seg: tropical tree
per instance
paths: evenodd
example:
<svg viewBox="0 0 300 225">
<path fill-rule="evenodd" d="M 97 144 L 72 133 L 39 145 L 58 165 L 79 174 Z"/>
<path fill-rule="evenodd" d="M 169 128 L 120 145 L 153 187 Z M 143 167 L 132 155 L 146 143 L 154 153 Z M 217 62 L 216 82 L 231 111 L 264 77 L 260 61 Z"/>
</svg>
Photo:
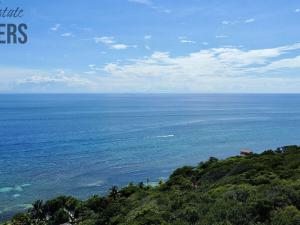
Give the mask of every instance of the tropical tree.
<svg viewBox="0 0 300 225">
<path fill-rule="evenodd" d="M 109 197 L 113 198 L 115 200 L 118 196 L 119 193 L 118 188 L 117 186 L 112 186 L 112 188 L 110 190 Z"/>
<path fill-rule="evenodd" d="M 33 218 L 34 219 L 38 221 L 40 221 L 44 219 L 45 217 L 44 205 L 42 200 L 39 200 L 35 201 L 32 205 L 31 213 Z"/>
</svg>

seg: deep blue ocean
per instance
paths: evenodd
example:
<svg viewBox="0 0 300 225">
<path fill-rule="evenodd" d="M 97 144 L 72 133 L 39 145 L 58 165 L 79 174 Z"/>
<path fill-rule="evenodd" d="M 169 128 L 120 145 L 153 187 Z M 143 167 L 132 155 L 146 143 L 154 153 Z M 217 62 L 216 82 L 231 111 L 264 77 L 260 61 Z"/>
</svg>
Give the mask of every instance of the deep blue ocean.
<svg viewBox="0 0 300 225">
<path fill-rule="evenodd" d="M 0 219 L 17 210 L 23 209 L 36 199 L 45 199 L 63 194 L 86 198 L 93 194 L 104 194 L 113 185 L 121 186 L 131 182 L 146 181 L 147 177 L 151 182 L 155 182 L 160 178 L 166 178 L 174 168 L 188 164 L 195 165 L 211 156 L 222 158 L 238 154 L 241 148 L 249 148 L 256 152 L 285 145 L 300 144 L 300 95 L 214 94 L 116 94 L 109 95 L 98 94 L 52 94 L 48 95 L 0 95 Z"/>
</svg>

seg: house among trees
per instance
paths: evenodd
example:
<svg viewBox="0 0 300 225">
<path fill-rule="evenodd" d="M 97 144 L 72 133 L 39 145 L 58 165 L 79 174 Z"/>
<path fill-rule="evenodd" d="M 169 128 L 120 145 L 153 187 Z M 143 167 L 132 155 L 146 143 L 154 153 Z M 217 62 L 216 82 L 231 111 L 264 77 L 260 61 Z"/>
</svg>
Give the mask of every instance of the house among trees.
<svg viewBox="0 0 300 225">
<path fill-rule="evenodd" d="M 248 149 L 243 149 L 240 151 L 240 155 L 242 156 L 246 156 L 254 153 L 250 150 Z"/>
</svg>

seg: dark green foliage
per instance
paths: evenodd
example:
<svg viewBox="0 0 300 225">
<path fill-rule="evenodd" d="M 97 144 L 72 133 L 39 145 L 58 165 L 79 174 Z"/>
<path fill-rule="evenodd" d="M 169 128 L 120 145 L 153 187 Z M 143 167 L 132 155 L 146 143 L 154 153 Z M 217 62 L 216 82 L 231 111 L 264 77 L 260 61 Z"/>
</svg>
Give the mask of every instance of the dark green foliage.
<svg viewBox="0 0 300 225">
<path fill-rule="evenodd" d="M 96 213 L 100 213 L 102 211 L 106 208 L 107 208 L 108 204 L 108 200 L 106 198 L 95 195 L 93 196 L 86 201 L 85 204 L 86 208 L 90 209 L 91 210 Z"/>
<path fill-rule="evenodd" d="M 51 220 L 50 224 L 60 224 L 65 223 L 69 221 L 69 217 L 68 213 L 65 209 L 61 208 L 55 212 L 52 217 L 52 222 Z"/>
<path fill-rule="evenodd" d="M 30 218 L 29 214 L 21 213 L 19 213 L 15 215 L 12 219 L 12 223 L 15 225 L 31 225 L 31 223 L 32 219 Z"/>
<path fill-rule="evenodd" d="M 166 182 L 161 181 L 157 187 L 153 187 L 140 183 L 136 185 L 131 184 L 119 190 L 115 185 L 111 188 L 107 197 L 94 196 L 82 202 L 71 197 L 61 196 L 46 202 L 36 201 L 28 212 L 15 215 L 8 224 L 21 225 L 39 224 L 54 225 L 70 222 L 74 224 L 85 225 L 184 225 L 300 225 L 300 147 L 294 146 L 285 146 L 274 151 L 268 150 L 260 154 L 252 154 L 244 157 L 238 156 L 229 158 L 225 160 L 219 160 L 213 157 L 195 167 L 187 166 L 175 170 Z"/>
<path fill-rule="evenodd" d="M 300 211 L 296 208 L 293 206 L 287 206 L 287 207 L 273 211 L 271 214 L 271 225 L 299 225 L 300 223 Z"/>
<path fill-rule="evenodd" d="M 116 186 L 112 186 L 112 188 L 110 190 L 109 197 L 114 199 L 115 200 L 118 196 L 119 195 L 118 191 L 118 187 Z"/>
</svg>

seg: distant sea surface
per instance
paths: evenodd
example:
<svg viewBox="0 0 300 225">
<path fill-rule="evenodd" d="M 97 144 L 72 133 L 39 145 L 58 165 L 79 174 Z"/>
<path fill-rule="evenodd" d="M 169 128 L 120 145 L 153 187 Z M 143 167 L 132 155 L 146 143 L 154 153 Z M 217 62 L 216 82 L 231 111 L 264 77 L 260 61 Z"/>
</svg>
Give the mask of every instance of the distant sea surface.
<svg viewBox="0 0 300 225">
<path fill-rule="evenodd" d="M 167 178 L 173 169 L 188 164 L 195 165 L 211 156 L 222 158 L 238 154 L 241 148 L 248 148 L 256 152 L 285 145 L 300 144 L 300 95 L 250 94 L 116 94 L 109 95 L 98 94 L 53 94 L 49 95 L 0 95 L 0 220 L 16 211 L 26 208 L 36 199 L 46 199 L 61 195 L 73 195 L 83 199 L 93 194 L 104 194 L 113 185 L 123 186 L 129 182 L 150 181 L 155 182 L 160 178 Z"/>
</svg>

